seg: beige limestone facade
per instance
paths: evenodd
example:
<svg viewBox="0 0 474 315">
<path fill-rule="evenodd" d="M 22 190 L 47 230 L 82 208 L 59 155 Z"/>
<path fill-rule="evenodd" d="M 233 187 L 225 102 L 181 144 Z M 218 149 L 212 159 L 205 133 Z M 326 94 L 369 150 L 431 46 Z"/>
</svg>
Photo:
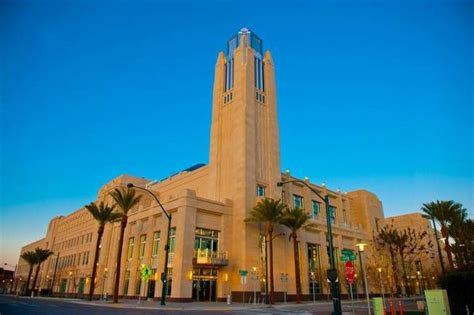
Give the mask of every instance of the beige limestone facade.
<svg viewBox="0 0 474 315">
<path fill-rule="evenodd" d="M 115 188 L 131 183 L 152 190 L 172 216 L 168 284 L 169 299 L 183 301 L 208 301 L 223 300 L 230 294 L 233 300 L 252 299 L 255 289 L 260 302 L 265 292 L 265 242 L 262 238 L 263 230 L 258 224 L 246 222 L 250 211 L 260 198 L 282 199 L 288 206 L 304 208 L 311 215 L 310 224 L 298 233 L 302 289 L 306 298 L 312 298 L 313 291 L 318 298 L 327 298 L 329 290 L 325 274 L 329 267 L 326 216 L 322 200 L 304 185 L 293 183 L 278 187 L 277 183 L 283 180 L 296 179 L 289 172 L 281 173 L 275 74 L 274 64 L 269 51 L 264 52 L 262 40 L 249 30 L 243 29 L 228 41 L 226 51 L 218 54 L 215 70 L 209 164 L 192 167 L 158 182 L 126 175 L 115 178 L 100 189 L 96 201 L 112 202 L 108 193 Z M 41 266 L 37 289 L 50 289 L 57 294 L 77 295 L 88 294 L 98 225 L 84 207 L 70 214 L 53 218 L 43 239 L 22 248 L 22 252 L 39 247 L 51 249 L 55 254 Z M 147 194 L 130 213 L 124 239 L 119 291 L 121 296 L 135 298 L 139 296 L 157 298 L 161 296 L 160 274 L 164 267 L 164 248 L 167 232 L 167 220 L 157 203 Z M 334 243 L 342 295 L 348 293 L 343 264 L 339 259 L 343 251 L 355 251 L 355 243 L 370 243 L 379 223 L 384 220 L 382 204 L 375 194 L 362 190 L 345 193 L 332 190 L 304 179 L 313 189 L 330 198 Z M 287 233 L 274 239 L 274 273 L 276 297 L 281 299 L 286 291 L 290 300 L 296 293 L 292 243 L 288 241 L 289 230 L 279 225 L 274 234 Z M 108 296 L 113 292 L 120 223 L 107 224 L 101 245 L 95 294 Z M 148 283 L 142 284 L 139 277 L 139 268 L 144 264 L 150 266 L 155 274 Z M 28 272 L 28 266 L 20 258 L 17 276 L 24 280 Z M 240 270 L 250 271 L 244 286 L 241 281 Z M 362 293 L 362 281 L 356 281 L 356 289 Z M 378 292 L 378 286 L 370 290 Z"/>
</svg>

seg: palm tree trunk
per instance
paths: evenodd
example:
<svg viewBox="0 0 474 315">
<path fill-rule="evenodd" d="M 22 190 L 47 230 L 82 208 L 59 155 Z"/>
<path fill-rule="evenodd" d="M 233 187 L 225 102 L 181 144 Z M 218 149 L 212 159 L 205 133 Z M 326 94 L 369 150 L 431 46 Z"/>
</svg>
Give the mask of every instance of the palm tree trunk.
<svg viewBox="0 0 474 315">
<path fill-rule="evenodd" d="M 443 275 L 445 272 L 444 262 L 440 246 L 438 236 L 438 232 L 437 230 L 435 218 L 432 216 L 431 216 L 435 233 L 436 242 L 439 256 L 441 268 L 442 270 Z"/>
<path fill-rule="evenodd" d="M 301 291 L 300 270 L 300 265 L 299 260 L 298 245 L 296 232 L 291 235 L 292 239 L 293 237 L 294 257 L 295 268 L 296 286 L 296 303 L 301 303 Z"/>
<path fill-rule="evenodd" d="M 95 281 L 97 270 L 97 266 L 99 258 L 99 253 L 101 240 L 104 232 L 104 226 L 105 225 L 101 224 L 98 229 L 98 239 L 97 239 L 95 252 L 93 268 L 91 279 L 89 294 L 89 299 L 91 302 L 93 297 L 95 286 Z"/>
<path fill-rule="evenodd" d="M 274 304 L 274 287 L 273 268 L 273 243 L 272 245 L 273 240 L 272 238 L 273 226 L 271 225 L 269 225 L 268 229 L 269 241 L 269 245 L 270 265 L 270 297 L 269 295 L 270 304 Z"/>
<path fill-rule="evenodd" d="M 27 280 L 26 285 L 25 295 L 28 295 L 29 287 L 29 285 L 31 277 L 33 270 L 33 265 L 34 264 L 30 265 L 30 267 Z"/>
<path fill-rule="evenodd" d="M 118 250 L 117 255 L 116 278 L 115 276 L 114 298 L 113 299 L 114 303 L 118 303 L 119 287 L 120 281 L 121 261 L 123 242 L 125 230 L 127 223 L 127 219 L 128 219 L 126 214 L 124 214 L 121 221 L 121 230 L 120 234 Z"/>
<path fill-rule="evenodd" d="M 33 281 L 32 290 L 34 291 L 35 289 L 38 276 L 40 268 L 40 264 L 38 264 L 36 269 L 35 276 Z"/>
<path fill-rule="evenodd" d="M 452 255 L 450 246 L 449 241 L 449 237 L 448 233 L 447 228 L 444 224 L 442 224 L 441 229 L 441 233 L 444 239 L 445 244 L 445 248 L 447 255 L 449 265 L 452 271 L 453 268 L 454 270 L 454 265 Z"/>
</svg>

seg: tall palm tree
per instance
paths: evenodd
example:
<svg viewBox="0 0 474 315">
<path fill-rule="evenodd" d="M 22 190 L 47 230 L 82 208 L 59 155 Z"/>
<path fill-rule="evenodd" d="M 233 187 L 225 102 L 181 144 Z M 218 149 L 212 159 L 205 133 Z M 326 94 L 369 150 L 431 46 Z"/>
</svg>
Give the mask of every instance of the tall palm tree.
<svg viewBox="0 0 474 315">
<path fill-rule="evenodd" d="M 457 212 L 462 211 L 463 208 L 461 204 L 453 201 L 452 199 L 448 201 L 441 201 L 431 202 L 428 207 L 423 206 L 422 211 L 429 215 L 433 217 L 440 223 L 441 227 L 441 233 L 444 239 L 445 244 L 445 248 L 447 255 L 448 260 L 451 270 L 454 266 L 449 240 L 449 236 L 448 227 L 453 218 Z"/>
<path fill-rule="evenodd" d="M 33 271 L 33 267 L 37 262 L 37 257 L 35 251 L 26 251 L 28 252 L 24 252 L 21 256 L 21 258 L 27 262 L 30 267 L 27 279 L 26 285 L 25 294 L 28 295 L 29 285 L 31 277 Z"/>
<path fill-rule="evenodd" d="M 289 228 L 291 231 L 289 238 L 293 240 L 294 256 L 295 271 L 296 283 L 296 302 L 299 303 L 301 302 L 301 287 L 300 270 L 299 253 L 298 248 L 297 233 L 307 222 L 310 218 L 310 215 L 306 213 L 303 209 L 299 208 L 292 209 L 285 209 L 285 210 L 280 221 L 281 224 Z"/>
<path fill-rule="evenodd" d="M 462 209 L 455 214 L 451 219 L 450 225 L 448 228 L 448 232 L 450 236 L 454 238 L 455 242 L 456 243 L 452 246 L 452 250 L 456 256 L 457 268 L 464 268 L 468 262 L 468 246 L 470 241 L 468 228 L 467 211 L 466 209 Z"/>
<path fill-rule="evenodd" d="M 255 222 L 265 224 L 265 227 L 267 239 L 266 241 L 269 245 L 270 265 L 270 278 L 269 280 L 270 284 L 269 301 L 272 305 L 274 302 L 274 291 L 273 268 L 273 240 L 272 236 L 274 229 L 274 225 L 279 223 L 282 216 L 283 211 L 287 207 L 280 200 L 276 200 L 269 198 L 264 198 L 266 199 L 259 200 L 255 207 L 250 211 L 250 217 L 245 221 L 250 222 Z"/>
<path fill-rule="evenodd" d="M 35 275 L 32 287 L 32 290 L 35 290 L 37 280 L 41 264 L 45 261 L 52 255 L 54 254 L 53 252 L 48 249 L 46 249 L 36 248 L 35 251 L 36 258 L 36 262 L 37 266 Z"/>
<path fill-rule="evenodd" d="M 124 189 L 116 189 L 110 193 L 116 204 L 120 212 L 121 220 L 121 229 L 118 248 L 117 257 L 116 275 L 114 291 L 114 295 L 113 299 L 114 303 L 118 303 L 119 285 L 120 280 L 121 262 L 122 251 L 125 228 L 126 228 L 128 221 L 128 214 L 131 209 L 139 203 L 141 196 L 136 196 L 136 190 L 128 188 Z"/>
<path fill-rule="evenodd" d="M 436 204 L 435 202 L 432 202 L 428 203 L 424 203 L 421 209 L 425 214 L 423 216 L 428 219 L 432 219 L 433 226 L 435 233 L 436 242 L 439 256 L 441 269 L 443 274 L 445 273 L 444 261 L 439 243 L 438 230 L 437 231 L 436 220 L 434 214 Z"/>
<path fill-rule="evenodd" d="M 97 271 L 97 267 L 99 256 L 100 246 L 104 231 L 106 223 L 115 221 L 121 218 L 121 214 L 113 212 L 116 206 L 110 206 L 101 201 L 99 206 L 93 202 L 85 206 L 89 212 L 99 224 L 98 230 L 97 232 L 98 236 L 96 245 L 93 268 L 91 280 L 90 285 L 89 296 L 89 300 L 92 300 L 93 295 L 95 287 L 95 280 Z"/>
</svg>

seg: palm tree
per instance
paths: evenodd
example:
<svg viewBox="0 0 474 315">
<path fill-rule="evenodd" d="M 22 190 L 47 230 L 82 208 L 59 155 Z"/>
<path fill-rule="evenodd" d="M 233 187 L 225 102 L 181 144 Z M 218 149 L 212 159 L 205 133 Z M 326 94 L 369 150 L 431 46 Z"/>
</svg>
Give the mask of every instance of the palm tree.
<svg viewBox="0 0 474 315">
<path fill-rule="evenodd" d="M 110 193 L 116 204 L 120 210 L 121 224 L 121 231 L 119 241 L 118 251 L 117 256 L 116 279 L 115 280 L 114 295 L 113 299 L 114 303 L 118 303 L 119 284 L 120 278 L 121 265 L 121 261 L 123 242 L 125 229 L 127 225 L 128 221 L 128 212 L 135 206 L 140 202 L 141 196 L 136 196 L 136 190 L 128 188 L 124 189 L 120 189 L 116 188 L 113 192 Z"/>
<path fill-rule="evenodd" d="M 54 254 L 53 252 L 48 249 L 46 249 L 36 248 L 35 250 L 36 260 L 37 266 L 35 275 L 32 287 L 32 290 L 35 290 L 37 278 L 38 276 L 41 264 L 45 261 L 52 255 Z"/>
<path fill-rule="evenodd" d="M 267 238 L 266 243 L 267 241 L 269 245 L 270 265 L 270 278 L 269 280 L 270 284 L 269 301 L 272 305 L 274 302 L 274 292 L 273 269 L 273 241 L 272 236 L 274 229 L 274 225 L 279 223 L 282 216 L 283 211 L 287 207 L 279 200 L 275 200 L 270 198 L 266 198 L 259 201 L 256 205 L 250 212 L 250 218 L 246 219 L 247 222 L 253 222 L 262 223 L 266 225 L 265 229 Z"/>
<path fill-rule="evenodd" d="M 471 239 L 468 235 L 469 235 L 469 229 L 467 217 L 467 209 L 463 209 L 456 213 L 451 219 L 451 223 L 448 228 L 448 232 L 450 236 L 454 238 L 455 242 L 456 243 L 452 246 L 452 250 L 456 256 L 457 268 L 464 268 L 469 261 L 468 256 L 468 246 Z"/>
<path fill-rule="evenodd" d="M 445 272 L 445 270 L 443 258 L 441 251 L 441 249 L 439 243 L 438 231 L 436 226 L 436 222 L 435 218 L 434 213 L 436 207 L 436 203 L 435 202 L 432 202 L 428 203 L 424 203 L 421 209 L 425 214 L 424 217 L 432 220 L 433 226 L 435 233 L 436 242 L 440 261 L 441 268 L 443 275 Z"/>
<path fill-rule="evenodd" d="M 298 303 L 302 302 L 300 298 L 301 292 L 300 267 L 299 257 L 297 236 L 297 232 L 305 225 L 310 218 L 310 215 L 306 213 L 303 209 L 299 208 L 295 208 L 293 209 L 285 209 L 285 210 L 280 221 L 281 224 L 289 228 L 291 231 L 289 239 L 293 239 L 294 257 L 295 270 L 296 284 L 296 302 Z"/>
<path fill-rule="evenodd" d="M 462 204 L 452 201 L 454 200 L 450 200 L 448 201 L 436 201 L 436 203 L 432 202 L 428 204 L 424 204 L 421 210 L 438 221 L 441 225 L 441 233 L 444 239 L 447 256 L 450 267 L 453 270 L 454 266 L 449 240 L 448 226 L 457 213 L 463 210 Z"/>
<path fill-rule="evenodd" d="M 93 202 L 85 206 L 89 212 L 99 224 L 98 230 L 97 232 L 98 236 L 96 245 L 93 268 L 91 280 L 90 285 L 89 296 L 89 300 L 92 300 L 93 295 L 95 287 L 95 281 L 97 270 L 97 266 L 99 258 L 99 254 L 100 246 L 104 231 L 106 223 L 114 221 L 122 217 L 120 213 L 114 213 L 115 206 L 110 207 L 101 200 L 99 206 Z"/>
<path fill-rule="evenodd" d="M 27 279 L 26 285 L 25 294 L 28 295 L 29 285 L 33 269 L 33 267 L 37 262 L 37 257 L 35 252 L 33 251 L 27 251 L 21 255 L 21 258 L 26 261 L 29 265 L 30 267 Z"/>
</svg>

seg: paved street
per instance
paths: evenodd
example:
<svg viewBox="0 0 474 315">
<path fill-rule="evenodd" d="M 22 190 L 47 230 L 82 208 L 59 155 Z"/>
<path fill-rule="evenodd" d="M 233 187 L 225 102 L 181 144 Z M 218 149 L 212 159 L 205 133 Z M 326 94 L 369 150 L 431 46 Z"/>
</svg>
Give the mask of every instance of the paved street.
<svg viewBox="0 0 474 315">
<path fill-rule="evenodd" d="M 264 305 L 259 305 L 255 306 L 236 303 L 229 305 L 222 303 L 169 303 L 165 306 L 160 306 L 159 302 L 143 301 L 139 304 L 134 300 L 122 300 L 119 304 L 97 301 L 93 302 L 77 299 L 43 298 L 18 297 L 6 295 L 0 295 L 0 315 L 8 315 L 51 314 L 53 315 L 66 314 L 70 315 L 81 314 L 179 314 L 192 313 L 197 315 L 211 313 L 220 314 L 308 314 L 327 315 L 331 313 L 332 307 L 332 303 L 328 302 L 317 302 L 315 305 L 309 302 L 298 305 L 294 304 L 278 304 L 271 307 Z M 366 305 L 363 301 L 355 302 L 355 315 L 360 315 L 367 314 Z M 414 309 L 414 300 L 403 300 L 404 309 Z M 344 301 L 343 306 L 343 311 L 351 313 L 351 306 L 349 302 Z"/>
</svg>

